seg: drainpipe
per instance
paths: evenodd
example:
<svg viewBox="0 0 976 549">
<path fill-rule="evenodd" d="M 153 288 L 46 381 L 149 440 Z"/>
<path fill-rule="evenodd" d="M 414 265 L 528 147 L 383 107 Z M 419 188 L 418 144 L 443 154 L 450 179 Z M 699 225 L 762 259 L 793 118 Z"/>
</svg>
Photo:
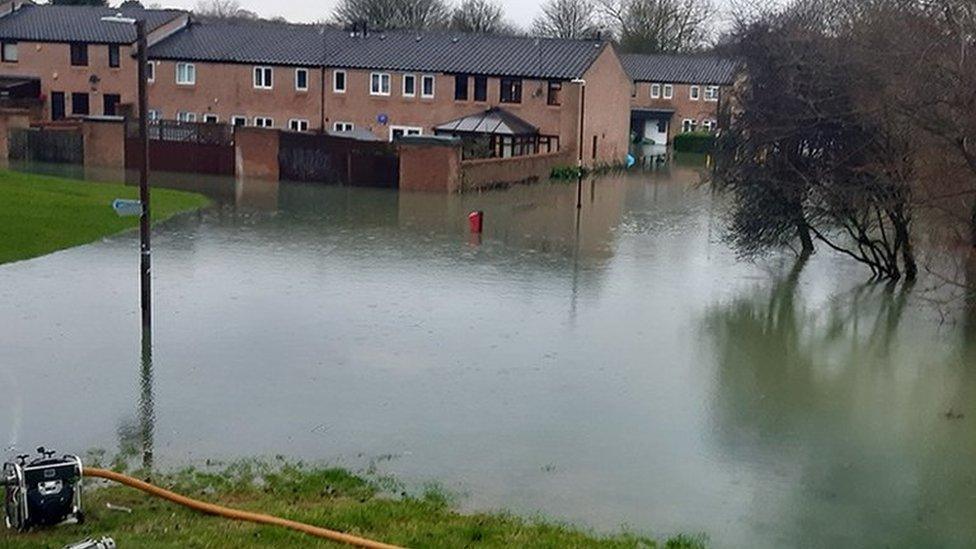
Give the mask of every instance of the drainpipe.
<svg viewBox="0 0 976 549">
<path fill-rule="evenodd" d="M 578 165 L 577 198 L 577 209 L 580 209 L 582 204 L 582 181 L 583 159 L 584 133 L 585 105 L 586 83 L 585 79 L 579 78 L 575 78 L 571 82 L 580 86 L 580 105 L 578 151 Z"/>
</svg>

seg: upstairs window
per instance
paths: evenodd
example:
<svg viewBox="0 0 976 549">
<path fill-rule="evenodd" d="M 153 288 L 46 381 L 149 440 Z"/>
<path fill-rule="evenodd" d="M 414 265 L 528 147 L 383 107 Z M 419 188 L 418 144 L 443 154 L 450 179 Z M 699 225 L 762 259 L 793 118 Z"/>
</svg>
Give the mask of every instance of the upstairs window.
<svg viewBox="0 0 976 549">
<path fill-rule="evenodd" d="M 673 99 L 673 84 L 664 84 L 662 89 L 664 94 L 662 95 L 664 99 Z"/>
<path fill-rule="evenodd" d="M 180 85 L 195 85 L 195 65 L 191 63 L 177 63 L 176 68 L 176 83 Z"/>
<path fill-rule="evenodd" d="M 333 91 L 336 93 L 345 93 L 346 89 L 346 72 L 341 70 L 337 70 L 333 72 Z"/>
<path fill-rule="evenodd" d="M 308 91 L 309 87 L 308 80 L 308 70 L 303 68 L 299 68 L 295 70 L 295 87 L 296 91 Z"/>
<path fill-rule="evenodd" d="M 706 86 L 704 90 L 704 97 L 705 101 L 715 102 L 719 100 L 719 86 Z"/>
<path fill-rule="evenodd" d="M 152 61 L 146 63 L 146 73 L 148 82 L 153 82 L 155 79 L 155 65 Z"/>
<path fill-rule="evenodd" d="M 120 50 L 119 45 L 115 44 L 109 44 L 108 47 L 108 57 L 109 67 L 116 68 L 120 67 Z"/>
<path fill-rule="evenodd" d="M 254 67 L 254 79 L 253 84 L 256 89 L 273 89 L 273 72 L 271 67 Z"/>
<path fill-rule="evenodd" d="M 700 95 L 701 91 L 699 86 L 695 85 L 691 85 L 689 89 L 689 96 L 690 100 L 694 101 L 698 101 L 700 99 Z"/>
<path fill-rule="evenodd" d="M 422 83 L 421 92 L 423 98 L 433 98 L 435 94 L 435 77 L 432 75 L 422 75 Z"/>
<path fill-rule="evenodd" d="M 370 79 L 370 94 L 373 95 L 390 96 L 390 73 L 372 73 Z"/>
<path fill-rule="evenodd" d="M 553 106 L 557 106 L 561 105 L 561 99 L 562 83 L 558 81 L 548 81 L 547 98 L 547 105 Z"/>
<path fill-rule="evenodd" d="M 500 102 L 505 103 L 520 103 L 522 94 L 522 80 L 513 78 L 502 78 L 500 81 Z"/>
<path fill-rule="evenodd" d="M 402 80 L 402 95 L 406 97 L 414 97 L 416 94 L 416 79 L 415 75 L 411 74 L 404 74 Z"/>
<path fill-rule="evenodd" d="M 631 91 L 631 97 L 633 98 L 637 97 L 639 89 L 639 86 L 637 82 L 635 81 L 636 82 L 632 82 Z"/>
<path fill-rule="evenodd" d="M 455 88 L 454 99 L 457 101 L 468 101 L 468 91 L 469 75 L 455 75 L 454 78 Z"/>
<path fill-rule="evenodd" d="M 474 100 L 479 102 L 483 102 L 487 101 L 487 80 L 488 80 L 486 76 L 474 76 Z"/>
<path fill-rule="evenodd" d="M 3 41 L 0 47 L 0 56 L 3 62 L 10 62 L 14 63 L 18 61 L 19 52 L 18 51 L 18 43 L 10 41 Z"/>
<path fill-rule="evenodd" d="M 653 99 L 659 99 L 661 96 L 661 85 L 656 83 L 650 85 L 650 97 Z"/>
<path fill-rule="evenodd" d="M 70 43 L 70 62 L 72 66 L 88 66 L 88 46 L 84 43 Z"/>
</svg>

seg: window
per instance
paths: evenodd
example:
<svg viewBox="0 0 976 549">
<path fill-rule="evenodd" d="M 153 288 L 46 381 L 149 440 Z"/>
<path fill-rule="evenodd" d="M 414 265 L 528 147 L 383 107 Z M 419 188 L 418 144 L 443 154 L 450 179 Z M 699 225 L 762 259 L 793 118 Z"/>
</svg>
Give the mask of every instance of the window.
<svg viewBox="0 0 976 549">
<path fill-rule="evenodd" d="M 390 96 L 390 74 L 386 73 L 372 73 L 370 79 L 370 95 L 377 95 Z"/>
<path fill-rule="evenodd" d="M 500 102 L 505 103 L 521 103 L 522 87 L 522 79 L 506 78 L 502 78 L 500 81 Z"/>
<path fill-rule="evenodd" d="M 204 123 L 215 124 L 219 122 L 219 118 L 217 114 L 207 113 L 203 115 L 202 119 Z"/>
<path fill-rule="evenodd" d="M 86 115 L 90 114 L 89 97 L 88 93 L 76 93 L 71 93 L 72 107 L 72 115 Z"/>
<path fill-rule="evenodd" d="M 487 101 L 487 76 L 474 76 L 474 100 L 479 102 L 483 102 Z"/>
<path fill-rule="evenodd" d="M 404 74 L 402 80 L 402 95 L 406 97 L 414 97 L 416 94 L 416 79 L 415 75 L 411 74 Z"/>
<path fill-rule="evenodd" d="M 457 101 L 467 101 L 468 97 L 468 91 L 469 75 L 455 75 L 454 78 L 455 88 L 454 99 Z"/>
<path fill-rule="evenodd" d="M 107 116 L 117 116 L 117 108 L 121 100 L 119 94 L 103 94 L 103 114 Z"/>
<path fill-rule="evenodd" d="M 689 89 L 689 94 L 690 100 L 696 101 L 700 99 L 700 87 L 696 85 L 692 85 Z"/>
<path fill-rule="evenodd" d="M 177 121 L 181 122 L 188 123 L 196 122 L 197 118 L 196 113 L 183 111 L 177 111 Z"/>
<path fill-rule="evenodd" d="M 435 77 L 432 75 L 422 75 L 422 82 L 421 94 L 423 98 L 433 98 L 435 94 Z"/>
<path fill-rule="evenodd" d="M 148 121 L 152 122 L 159 121 L 161 118 L 160 112 L 155 109 L 151 109 L 147 111 L 147 115 Z"/>
<path fill-rule="evenodd" d="M 241 127 L 246 126 L 247 122 L 247 117 L 239 115 L 235 115 L 231 117 L 231 124 L 236 127 Z"/>
<path fill-rule="evenodd" d="M 671 84 L 664 84 L 663 87 L 663 98 L 666 99 L 672 99 L 673 97 L 673 85 Z"/>
<path fill-rule="evenodd" d="M 147 78 L 148 82 L 153 82 L 155 79 L 155 63 L 151 62 L 147 62 L 146 69 Z"/>
<path fill-rule="evenodd" d="M 651 84 L 650 89 L 650 97 L 653 99 L 657 99 L 661 97 L 661 85 L 656 83 L 655 84 Z"/>
<path fill-rule="evenodd" d="M 335 122 L 333 125 L 333 130 L 337 132 L 350 132 L 354 130 L 354 124 L 347 122 Z"/>
<path fill-rule="evenodd" d="M 295 87 L 296 91 L 308 91 L 308 70 L 303 68 L 296 68 L 295 71 Z"/>
<path fill-rule="evenodd" d="M 254 126 L 262 128 L 274 128 L 274 122 L 272 118 L 266 117 L 254 117 Z"/>
<path fill-rule="evenodd" d="M 271 67 L 255 67 L 254 70 L 253 86 L 257 89 L 273 89 L 273 72 Z"/>
<path fill-rule="evenodd" d="M 704 89 L 704 99 L 707 101 L 715 102 L 719 100 L 719 86 L 706 86 Z"/>
<path fill-rule="evenodd" d="M 288 124 L 289 130 L 297 132 L 304 132 L 308 131 L 309 127 L 309 121 L 304 119 L 290 119 Z"/>
<path fill-rule="evenodd" d="M 87 44 L 83 43 L 70 43 L 70 61 L 72 66 L 88 66 L 88 53 Z"/>
<path fill-rule="evenodd" d="M 690 119 L 684 119 L 682 123 L 682 131 L 686 133 L 689 132 L 694 132 L 697 128 L 697 121 Z"/>
<path fill-rule="evenodd" d="M 557 106 L 561 105 L 561 99 L 562 83 L 557 81 L 548 81 L 547 100 L 547 105 L 553 106 Z"/>
<path fill-rule="evenodd" d="M 333 72 L 333 91 L 336 93 L 345 93 L 346 89 L 346 72 L 341 70 L 337 70 Z"/>
<path fill-rule="evenodd" d="M 119 45 L 115 44 L 109 44 L 108 47 L 108 53 L 109 67 L 116 68 L 120 67 L 120 50 Z"/>
<path fill-rule="evenodd" d="M 176 83 L 180 85 L 194 85 L 196 73 L 195 70 L 195 65 L 191 63 L 177 63 L 176 68 Z"/>
<path fill-rule="evenodd" d="M 18 42 L 3 41 L 0 50 L 0 56 L 3 62 L 18 62 Z"/>
<path fill-rule="evenodd" d="M 701 125 L 704 131 L 711 132 L 714 128 L 715 123 L 711 120 L 705 119 L 707 120 L 702 120 Z"/>
<path fill-rule="evenodd" d="M 417 127 L 395 126 L 390 126 L 390 141 L 391 141 L 404 136 L 415 136 L 422 135 L 422 128 Z"/>
<path fill-rule="evenodd" d="M 637 97 L 638 93 L 638 83 L 636 82 L 632 82 L 631 91 L 631 96 L 632 98 Z"/>
</svg>

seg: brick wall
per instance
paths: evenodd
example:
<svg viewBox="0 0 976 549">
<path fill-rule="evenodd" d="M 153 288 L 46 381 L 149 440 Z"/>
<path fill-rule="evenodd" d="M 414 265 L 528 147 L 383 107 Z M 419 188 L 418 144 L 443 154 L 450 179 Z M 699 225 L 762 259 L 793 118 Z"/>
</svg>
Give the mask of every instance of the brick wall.
<svg viewBox="0 0 976 549">
<path fill-rule="evenodd" d="M 704 98 L 706 84 L 699 84 L 699 100 L 691 100 L 691 90 L 692 84 L 682 83 L 672 83 L 673 89 L 673 99 L 667 99 L 663 98 L 663 86 L 666 82 L 660 82 L 662 89 L 661 98 L 651 98 L 651 88 L 654 83 L 646 82 L 636 82 L 632 88 L 632 96 L 629 100 L 632 107 L 642 109 L 675 110 L 669 125 L 669 142 L 676 135 L 682 132 L 682 125 L 684 120 L 695 120 L 698 129 L 702 129 L 702 121 L 706 120 L 717 121 L 720 102 L 728 93 L 728 87 L 720 87 L 720 101 L 709 101 Z"/>
<path fill-rule="evenodd" d="M 629 149 L 629 93 L 630 79 L 622 66 L 614 48 L 608 45 L 584 75 L 586 86 L 583 153 L 584 165 L 618 164 L 624 162 Z"/>
<path fill-rule="evenodd" d="M 237 177 L 244 179 L 265 179 L 278 181 L 279 177 L 279 131 L 260 128 L 240 127 L 235 129 L 235 173 Z"/>
<path fill-rule="evenodd" d="M 552 169 L 557 166 L 576 165 L 576 158 L 571 151 L 559 151 L 561 152 L 510 158 L 501 158 L 466 160 L 461 163 L 461 171 L 460 186 L 462 191 L 476 190 L 521 183 L 531 183 L 548 180 Z"/>
<path fill-rule="evenodd" d="M 118 168 L 123 170 L 125 166 L 125 123 L 121 120 L 86 120 L 81 125 L 84 147 L 84 167 Z"/>
<path fill-rule="evenodd" d="M 427 191 L 453 193 L 460 190 L 461 182 L 461 150 L 459 142 L 439 142 L 417 140 L 400 142 L 396 147 L 399 158 L 399 189 L 409 191 Z"/>
</svg>

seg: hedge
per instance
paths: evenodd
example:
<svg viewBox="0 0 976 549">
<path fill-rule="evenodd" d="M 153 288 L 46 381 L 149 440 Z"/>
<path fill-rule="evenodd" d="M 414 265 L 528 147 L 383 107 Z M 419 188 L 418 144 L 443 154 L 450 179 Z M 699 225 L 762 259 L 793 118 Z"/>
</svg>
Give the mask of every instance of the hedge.
<svg viewBox="0 0 976 549">
<path fill-rule="evenodd" d="M 711 152 L 715 144 L 715 136 L 707 132 L 689 132 L 676 135 L 673 139 L 673 147 L 676 152 L 697 153 L 707 153 Z"/>
</svg>

